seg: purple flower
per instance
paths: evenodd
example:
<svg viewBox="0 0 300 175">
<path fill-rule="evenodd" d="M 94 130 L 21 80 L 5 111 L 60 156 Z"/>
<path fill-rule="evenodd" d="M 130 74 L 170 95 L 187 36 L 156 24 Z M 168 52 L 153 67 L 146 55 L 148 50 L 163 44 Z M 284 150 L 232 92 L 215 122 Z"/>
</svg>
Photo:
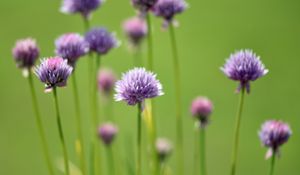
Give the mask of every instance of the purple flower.
<svg viewBox="0 0 300 175">
<path fill-rule="evenodd" d="M 122 79 L 116 82 L 115 91 L 116 89 L 115 99 L 116 101 L 120 101 L 122 100 L 126 101 L 128 105 L 135 105 L 142 102 L 146 99 L 149 98 L 153 98 L 157 96 L 163 95 L 161 83 L 156 79 L 156 75 L 151 72 L 147 72 L 145 68 L 135 68 L 131 70 L 130 70 L 126 73 L 122 75 Z"/>
<path fill-rule="evenodd" d="M 91 12 L 95 10 L 102 4 L 102 0 L 63 0 L 62 6 L 61 8 L 61 12 L 68 14 L 72 14 L 79 13 L 84 17 L 87 18 L 89 17 Z"/>
<path fill-rule="evenodd" d="M 24 69 L 29 69 L 32 67 L 39 56 L 39 49 L 37 45 L 35 40 L 31 38 L 25 38 L 27 39 L 22 39 L 17 41 L 14 48 L 12 49 L 12 53 L 18 67 Z"/>
<path fill-rule="evenodd" d="M 171 154 L 172 150 L 172 146 L 169 140 L 164 138 L 158 138 L 156 142 L 156 150 L 160 161 L 162 162 Z"/>
<path fill-rule="evenodd" d="M 46 89 L 45 91 L 48 92 L 52 90 L 52 88 L 58 87 L 62 87 L 66 86 L 67 80 L 70 75 L 72 72 L 73 68 L 67 64 L 67 61 L 60 57 L 54 57 L 52 58 L 44 59 L 38 67 L 36 67 L 35 72 L 41 82 L 45 83 Z"/>
<path fill-rule="evenodd" d="M 208 123 L 209 121 L 209 117 L 211 113 L 213 108 L 213 104 L 212 103 L 208 98 L 204 97 L 198 97 L 193 100 L 190 111 L 191 111 L 192 115 L 197 118 L 200 122 L 201 127 L 205 127 Z"/>
<path fill-rule="evenodd" d="M 187 3 L 183 0 L 158 0 L 158 1 L 155 5 L 153 9 L 154 14 L 157 16 L 159 16 L 165 19 L 164 27 L 165 26 L 166 28 L 173 19 L 175 15 L 180 13 L 184 11 L 187 7 Z"/>
<path fill-rule="evenodd" d="M 98 53 L 99 54 L 103 55 L 105 54 L 113 48 L 118 46 L 118 42 L 114 35 L 106 30 L 105 28 L 99 27 L 98 28 L 94 28 L 87 32 L 85 36 L 85 40 L 89 43 L 90 49 L 90 51 L 93 51 Z"/>
<path fill-rule="evenodd" d="M 69 33 L 61 36 L 55 41 L 56 49 L 55 51 L 57 55 L 62 57 L 63 58 L 68 60 L 68 62 L 71 66 L 75 66 L 75 64 L 78 59 L 79 58 L 87 53 L 89 49 L 89 47 L 88 43 L 84 40 L 85 39 L 78 34 L 74 33 Z"/>
<path fill-rule="evenodd" d="M 147 34 L 147 25 L 144 19 L 138 17 L 134 17 L 127 20 L 123 23 L 123 28 L 125 33 L 129 39 L 131 43 L 135 46 L 139 45 L 142 40 L 143 39 L 144 39 Z"/>
<path fill-rule="evenodd" d="M 133 6 L 141 12 L 144 13 L 148 11 L 156 4 L 158 0 L 131 0 Z"/>
<path fill-rule="evenodd" d="M 235 81 L 239 81 L 241 83 L 240 84 L 237 90 L 239 92 L 242 88 L 246 88 L 246 89 L 249 94 L 250 90 L 250 81 L 254 81 L 259 78 L 267 74 L 269 72 L 268 71 L 260 60 L 259 56 L 256 56 L 256 55 L 253 51 L 249 50 L 242 50 L 238 51 L 233 54 L 231 54 L 229 59 L 227 59 L 226 63 L 221 69 L 227 77 Z"/>
<path fill-rule="evenodd" d="M 270 120 L 268 121 L 267 121 L 262 125 L 261 130 L 259 133 L 259 136 L 261 141 L 264 146 L 269 148 L 269 150 L 267 153 L 266 158 L 268 158 L 274 154 L 278 154 L 279 156 L 279 147 L 288 141 L 289 138 L 292 133 L 291 129 L 290 129 L 289 125 L 281 121 L 277 120 Z"/>
<path fill-rule="evenodd" d="M 111 94 L 112 91 L 115 84 L 116 79 L 115 75 L 112 70 L 108 69 L 102 69 L 99 71 L 98 78 L 98 84 L 99 90 L 101 90 L 104 94 L 108 95 Z"/>
<path fill-rule="evenodd" d="M 102 124 L 99 128 L 98 133 L 101 140 L 102 138 L 103 143 L 108 146 L 111 144 L 114 138 L 118 131 L 117 127 L 114 125 L 110 123 L 104 123 L 106 124 Z"/>
</svg>

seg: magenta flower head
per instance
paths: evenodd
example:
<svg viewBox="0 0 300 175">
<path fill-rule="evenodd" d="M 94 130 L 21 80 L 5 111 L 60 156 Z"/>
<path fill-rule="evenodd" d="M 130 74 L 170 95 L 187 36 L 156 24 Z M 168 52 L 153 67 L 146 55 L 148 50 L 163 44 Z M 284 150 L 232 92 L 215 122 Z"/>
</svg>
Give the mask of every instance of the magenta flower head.
<svg viewBox="0 0 300 175">
<path fill-rule="evenodd" d="M 88 18 L 89 17 L 91 12 L 97 9 L 103 2 L 102 0 L 63 0 L 63 2 L 61 8 L 61 12 L 68 14 L 73 14 L 80 13 L 84 18 Z"/>
<path fill-rule="evenodd" d="M 163 26 L 166 27 L 171 23 L 174 18 L 175 15 L 178 14 L 182 13 L 187 7 L 187 3 L 183 0 L 158 0 L 153 9 L 154 14 L 157 16 L 164 18 L 165 21 Z"/>
<path fill-rule="evenodd" d="M 159 0 L 131 0 L 133 6 L 142 13 L 144 13 L 148 11 L 153 8 L 153 7 L 157 2 Z"/>
<path fill-rule="evenodd" d="M 18 67 L 24 69 L 29 69 L 34 66 L 35 61 L 36 61 L 39 56 L 39 49 L 37 45 L 35 40 L 31 38 L 25 38 L 27 39 L 22 39 L 17 41 L 14 48 L 12 49 L 12 53 Z"/>
<path fill-rule="evenodd" d="M 134 46 L 136 46 L 140 44 L 143 39 L 144 39 L 147 34 L 147 25 L 144 19 L 138 17 L 134 17 L 127 20 L 123 23 L 123 28 L 126 35 L 130 41 L 133 45 Z"/>
<path fill-rule="evenodd" d="M 135 68 L 131 70 L 130 70 L 126 73 L 122 75 L 122 79 L 116 82 L 115 91 L 116 91 L 115 98 L 116 101 L 126 101 L 128 105 L 135 105 L 138 103 L 142 103 L 145 99 L 163 95 L 161 83 L 156 78 L 156 74 L 149 72 L 144 68 Z"/>
<path fill-rule="evenodd" d="M 268 158 L 275 154 L 279 155 L 279 147 L 288 141 L 289 137 L 291 136 L 292 132 L 288 124 L 278 120 L 270 120 L 268 121 L 267 121 L 263 124 L 259 133 L 259 136 L 261 141 L 264 146 L 269 148 L 269 150 L 266 155 L 266 158 Z"/>
<path fill-rule="evenodd" d="M 99 27 L 98 28 L 94 28 L 87 32 L 85 36 L 85 40 L 89 43 L 90 50 L 102 55 L 106 54 L 113 48 L 118 46 L 118 42 L 113 33 L 108 32 L 105 28 Z"/>
<path fill-rule="evenodd" d="M 89 51 L 89 46 L 87 42 L 85 41 L 83 37 L 78 34 L 74 33 L 69 33 L 67 34 L 61 35 L 55 42 L 56 49 L 55 51 L 57 55 L 62 57 L 63 58 L 68 60 L 69 65 L 73 66 L 74 67 L 76 62 L 78 59 L 79 58 L 84 55 Z"/>
<path fill-rule="evenodd" d="M 168 139 L 162 138 L 158 138 L 156 142 L 156 149 L 158 156 L 159 160 L 162 162 L 164 162 L 166 158 L 170 156 L 171 153 L 173 148 L 172 149 L 172 145 Z"/>
<path fill-rule="evenodd" d="M 52 58 L 44 59 L 38 67 L 36 67 L 35 72 L 41 82 L 45 83 L 46 89 L 45 91 L 48 92 L 57 87 L 62 87 L 66 86 L 67 80 L 70 75 L 72 72 L 73 68 L 67 64 L 67 61 L 60 57 L 54 57 Z"/>
<path fill-rule="evenodd" d="M 246 89 L 249 94 L 250 90 L 250 81 L 254 81 L 259 78 L 267 74 L 268 72 L 264 65 L 260 60 L 260 57 L 256 55 L 253 51 L 249 50 L 240 50 L 231 55 L 229 59 L 228 58 L 225 64 L 221 69 L 227 77 L 235 81 L 239 81 L 240 83 L 237 91 L 238 93 L 241 89 L 246 88 Z"/>
<path fill-rule="evenodd" d="M 102 124 L 99 128 L 98 133 L 99 137 L 103 142 L 106 146 L 112 145 L 111 144 L 115 137 L 118 131 L 117 127 L 114 125 L 110 123 L 104 123 L 106 124 Z"/>
<path fill-rule="evenodd" d="M 110 69 L 102 69 L 99 71 L 98 78 L 98 86 L 99 90 L 100 90 L 106 95 L 110 95 L 112 91 L 116 81 L 116 77 L 112 70 Z"/>
<path fill-rule="evenodd" d="M 200 122 L 200 126 L 203 128 L 207 125 L 209 121 L 209 117 L 212 112 L 213 108 L 213 104 L 212 103 L 208 98 L 204 97 L 198 97 L 193 100 L 190 110 L 193 116 L 199 120 Z"/>
</svg>

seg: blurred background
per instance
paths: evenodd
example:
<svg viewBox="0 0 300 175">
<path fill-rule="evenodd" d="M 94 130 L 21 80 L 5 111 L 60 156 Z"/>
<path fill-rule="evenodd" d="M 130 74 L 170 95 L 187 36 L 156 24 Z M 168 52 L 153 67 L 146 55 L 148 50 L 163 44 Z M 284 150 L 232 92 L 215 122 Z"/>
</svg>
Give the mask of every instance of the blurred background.
<svg viewBox="0 0 300 175">
<path fill-rule="evenodd" d="M 267 150 L 261 146 L 257 133 L 262 123 L 267 119 L 281 119 L 289 123 L 293 131 L 293 135 L 287 144 L 282 147 L 282 156 L 276 163 L 276 174 L 299 175 L 300 146 L 299 110 L 300 100 L 300 67 L 300 1 L 294 0 L 253 0 L 249 1 L 241 0 L 229 0 L 225 1 L 215 0 L 188 0 L 190 8 L 177 18 L 181 25 L 176 29 L 182 74 L 183 113 L 185 160 L 185 175 L 193 174 L 194 164 L 194 124 L 189 112 L 189 107 L 192 99 L 198 95 L 207 96 L 213 101 L 215 108 L 212 117 L 212 121 L 207 130 L 207 156 L 208 174 L 215 175 L 227 174 L 230 166 L 233 134 L 238 95 L 234 93 L 237 83 L 229 80 L 223 75 L 219 68 L 224 64 L 226 58 L 237 49 L 250 48 L 260 55 L 263 62 L 270 71 L 266 76 L 253 83 L 251 94 L 246 96 L 241 132 L 239 158 L 237 174 L 248 175 L 267 174 L 270 162 L 263 159 Z M 17 39 L 30 36 L 36 38 L 41 49 L 41 57 L 46 57 L 54 55 L 54 39 L 66 32 L 83 32 L 83 23 L 80 15 L 66 15 L 59 12 L 61 0 L 37 0 L 15 1 L 1 0 L 0 5 L 0 19 L 2 23 L 0 31 L 0 68 L 1 72 L 0 103 L 0 174 L 19 175 L 43 175 L 47 173 L 32 110 L 31 102 L 27 80 L 22 77 L 21 71 L 17 69 L 11 55 L 11 50 Z M 167 137 L 175 144 L 175 126 L 174 95 L 172 62 L 169 33 L 161 29 L 162 20 L 153 17 L 154 25 L 154 53 L 155 71 L 164 87 L 165 95 L 156 99 L 156 109 L 158 136 Z M 113 50 L 103 58 L 102 67 L 111 67 L 119 77 L 121 73 L 133 67 L 133 56 L 128 50 L 127 43 L 121 28 L 121 24 L 125 18 L 133 16 L 135 13 L 128 0 L 108 0 L 93 15 L 91 22 L 92 26 L 106 26 L 110 31 L 114 31 L 123 44 L 118 48 Z M 117 123 L 120 132 L 115 143 L 119 153 L 120 161 L 127 160 L 134 161 L 132 153 L 135 145 L 136 108 L 128 106 L 124 103 L 115 103 L 114 106 Z M 53 159 L 61 155 L 61 149 L 59 141 L 52 100 L 52 94 L 47 94 L 43 92 L 44 85 L 35 78 L 35 84 L 37 91 L 48 141 Z M 72 161 L 78 165 L 78 161 L 75 153 L 74 142 L 76 138 L 72 91 L 71 86 L 59 89 L 59 97 L 63 124 L 70 156 Z M 89 122 L 90 116 L 88 99 L 87 62 L 87 57 L 80 59 L 78 66 L 77 75 L 79 86 L 82 114 L 84 118 L 85 136 L 89 134 Z M 168 163 L 174 170 L 176 158 L 173 154 Z M 143 50 L 144 62 L 146 58 L 146 47 Z"/>
</svg>

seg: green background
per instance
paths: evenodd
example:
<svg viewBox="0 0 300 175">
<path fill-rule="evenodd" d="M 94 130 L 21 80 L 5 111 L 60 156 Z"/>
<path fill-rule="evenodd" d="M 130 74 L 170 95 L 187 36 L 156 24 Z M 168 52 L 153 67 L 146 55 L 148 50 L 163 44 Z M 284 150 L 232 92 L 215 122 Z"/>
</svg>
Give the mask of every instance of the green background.
<svg viewBox="0 0 300 175">
<path fill-rule="evenodd" d="M 262 122 L 272 118 L 281 119 L 289 123 L 293 131 L 293 135 L 288 143 L 282 147 L 282 156 L 276 163 L 276 174 L 299 175 L 300 145 L 299 113 L 300 57 L 300 1 L 294 0 L 229 0 L 225 1 L 217 0 L 189 0 L 189 9 L 177 18 L 181 25 L 176 29 L 182 74 L 182 91 L 185 158 L 185 164 L 186 174 L 193 174 L 194 158 L 194 124 L 189 112 L 190 101 L 199 94 L 209 97 L 215 105 L 211 124 L 207 129 L 207 155 L 208 173 L 212 175 L 228 174 L 231 157 L 231 151 L 233 131 L 238 95 L 234 93 L 237 83 L 229 80 L 223 75 L 219 68 L 224 64 L 226 58 L 237 49 L 250 48 L 257 53 L 270 71 L 266 76 L 251 84 L 252 88 L 251 94 L 246 96 L 245 108 L 242 122 L 239 158 L 237 174 L 248 175 L 268 174 L 269 162 L 264 159 L 266 149 L 261 146 L 257 133 Z M 61 2 L 57 0 L 20 0 L 16 1 L 0 0 L 0 19 L 1 23 L 0 32 L 0 77 L 1 81 L 0 100 L 0 174 L 19 175 L 38 175 L 47 174 L 42 154 L 31 105 L 27 80 L 21 76 L 21 71 L 17 69 L 11 55 L 11 49 L 17 39 L 30 36 L 36 38 L 41 49 L 41 57 L 53 56 L 54 47 L 54 39 L 65 32 L 83 32 L 83 24 L 79 15 L 66 15 L 59 12 Z M 154 51 L 155 71 L 164 87 L 165 95 L 156 99 L 158 135 L 169 138 L 175 143 L 174 90 L 172 68 L 172 58 L 170 53 L 169 32 L 161 30 L 161 19 L 152 18 L 154 22 Z M 123 72 L 133 67 L 132 55 L 128 50 L 121 26 L 122 21 L 126 18 L 134 15 L 134 11 L 130 5 L 129 0 L 107 0 L 100 9 L 94 13 L 91 22 L 93 26 L 99 25 L 106 26 L 110 31 L 115 31 L 122 44 L 119 48 L 112 50 L 103 60 L 103 66 L 112 67 L 119 76 Z M 121 103 L 114 103 L 115 115 L 120 132 L 116 142 L 121 162 L 125 157 L 133 161 L 131 153 L 134 148 L 136 109 Z M 35 85 L 37 90 L 44 123 L 53 159 L 61 153 L 51 94 L 43 94 L 43 85 L 35 77 Z M 74 143 L 76 136 L 71 86 L 58 90 L 64 129 L 66 135 L 69 152 L 72 161 L 78 164 L 75 154 Z M 89 134 L 89 114 L 87 70 L 87 58 L 82 58 L 78 64 L 77 76 L 79 85 L 82 113 L 84 120 L 85 134 Z M 169 162 L 174 169 L 176 156 L 172 155 Z M 147 50 L 143 49 L 144 56 Z"/>
</svg>

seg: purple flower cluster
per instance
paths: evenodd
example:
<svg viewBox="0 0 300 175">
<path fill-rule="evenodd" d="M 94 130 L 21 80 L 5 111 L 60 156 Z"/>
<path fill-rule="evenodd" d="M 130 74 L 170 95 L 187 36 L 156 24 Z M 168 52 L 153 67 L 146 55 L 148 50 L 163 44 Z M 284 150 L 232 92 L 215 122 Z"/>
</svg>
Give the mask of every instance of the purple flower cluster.
<svg viewBox="0 0 300 175">
<path fill-rule="evenodd" d="M 98 78 L 98 86 L 101 91 L 105 94 L 107 95 L 111 94 L 112 91 L 115 84 L 116 79 L 115 75 L 111 69 L 102 69 L 99 71 Z"/>
<path fill-rule="evenodd" d="M 247 88 L 246 89 L 249 94 L 250 90 L 250 81 L 254 81 L 259 78 L 267 74 L 268 72 L 263 63 L 261 62 L 259 57 L 254 53 L 250 50 L 241 50 L 229 56 L 230 57 L 225 64 L 221 69 L 227 77 L 235 81 L 239 81 L 240 83 L 239 87 L 238 87 L 237 91 L 239 91 L 243 88 Z"/>
<path fill-rule="evenodd" d="M 66 86 L 67 80 L 70 75 L 72 72 L 73 68 L 67 64 L 67 61 L 60 57 L 54 57 L 52 58 L 44 59 L 41 63 L 35 70 L 36 75 L 37 75 L 41 82 L 45 83 L 46 89 L 45 91 L 48 92 L 52 90 L 52 88 Z"/>
<path fill-rule="evenodd" d="M 31 38 L 25 38 L 27 39 L 22 39 L 17 41 L 14 48 L 13 47 L 12 53 L 18 67 L 21 68 L 29 69 L 34 66 L 35 61 L 36 61 L 39 56 L 39 49 L 37 45 L 35 40 Z"/>
<path fill-rule="evenodd" d="M 95 10 L 102 4 L 102 0 L 63 0 L 62 7 L 61 6 L 61 11 L 64 13 L 71 14 L 80 13 L 83 17 L 87 18 L 89 17 L 91 12 Z"/>
<path fill-rule="evenodd" d="M 139 45 L 142 40 L 143 39 L 144 39 L 147 34 L 147 25 L 144 19 L 138 17 L 134 17 L 129 19 L 124 22 L 123 27 L 125 33 L 129 39 L 131 43 L 135 46 Z"/>
<path fill-rule="evenodd" d="M 161 83 L 156 79 L 156 75 L 151 72 L 147 72 L 145 68 L 135 68 L 131 70 L 130 70 L 126 73 L 122 75 L 122 79 L 116 82 L 115 92 L 116 90 L 115 99 L 117 101 L 122 101 L 122 100 L 126 101 L 128 105 L 135 105 L 142 102 L 146 99 L 149 98 L 153 98 L 157 96 L 163 95 Z"/>
<path fill-rule="evenodd" d="M 200 122 L 200 126 L 204 128 L 208 123 L 209 121 L 209 117 L 213 109 L 213 105 L 211 101 L 208 98 L 204 97 L 198 97 L 193 100 L 190 111 L 191 111 L 192 115 L 197 118 Z"/>
<path fill-rule="evenodd" d="M 147 12 L 148 11 L 153 8 L 153 7 L 157 2 L 159 0 L 131 0 L 133 6 L 138 10 L 143 13 Z"/>
<path fill-rule="evenodd" d="M 103 143 L 108 146 L 111 145 L 111 144 L 114 139 L 116 134 L 117 134 L 118 130 L 116 126 L 110 123 L 106 123 L 104 124 L 103 124 L 99 127 L 98 134 L 100 138 L 101 140 L 102 138 Z"/>
<path fill-rule="evenodd" d="M 87 42 L 85 41 L 83 37 L 76 33 L 69 33 L 61 36 L 55 41 L 56 50 L 55 51 L 57 55 L 62 57 L 63 58 L 68 60 L 68 62 L 71 66 L 75 66 L 75 64 L 78 59 L 79 58 L 84 55 L 89 51 L 89 46 Z"/>
<path fill-rule="evenodd" d="M 114 35 L 106 30 L 105 28 L 99 27 L 98 28 L 94 28 L 87 32 L 85 36 L 85 40 L 89 43 L 90 51 L 93 51 L 99 54 L 103 55 L 107 53 L 113 48 L 118 46 L 118 42 Z"/>
<path fill-rule="evenodd" d="M 159 0 L 155 5 L 153 9 L 154 14 L 157 16 L 159 16 L 165 19 L 165 21 L 164 26 L 167 27 L 170 22 L 172 22 L 173 19 L 175 15 L 180 13 L 184 11 L 187 7 L 187 3 L 183 0 Z"/>
<path fill-rule="evenodd" d="M 292 133 L 291 129 L 290 129 L 289 125 L 281 121 L 277 120 L 270 120 L 268 121 L 267 121 L 262 125 L 261 130 L 259 133 L 259 136 L 261 141 L 264 146 L 270 148 L 267 154 L 267 158 L 271 156 L 272 154 L 279 153 L 279 147 L 288 141 L 289 138 Z"/>
</svg>

